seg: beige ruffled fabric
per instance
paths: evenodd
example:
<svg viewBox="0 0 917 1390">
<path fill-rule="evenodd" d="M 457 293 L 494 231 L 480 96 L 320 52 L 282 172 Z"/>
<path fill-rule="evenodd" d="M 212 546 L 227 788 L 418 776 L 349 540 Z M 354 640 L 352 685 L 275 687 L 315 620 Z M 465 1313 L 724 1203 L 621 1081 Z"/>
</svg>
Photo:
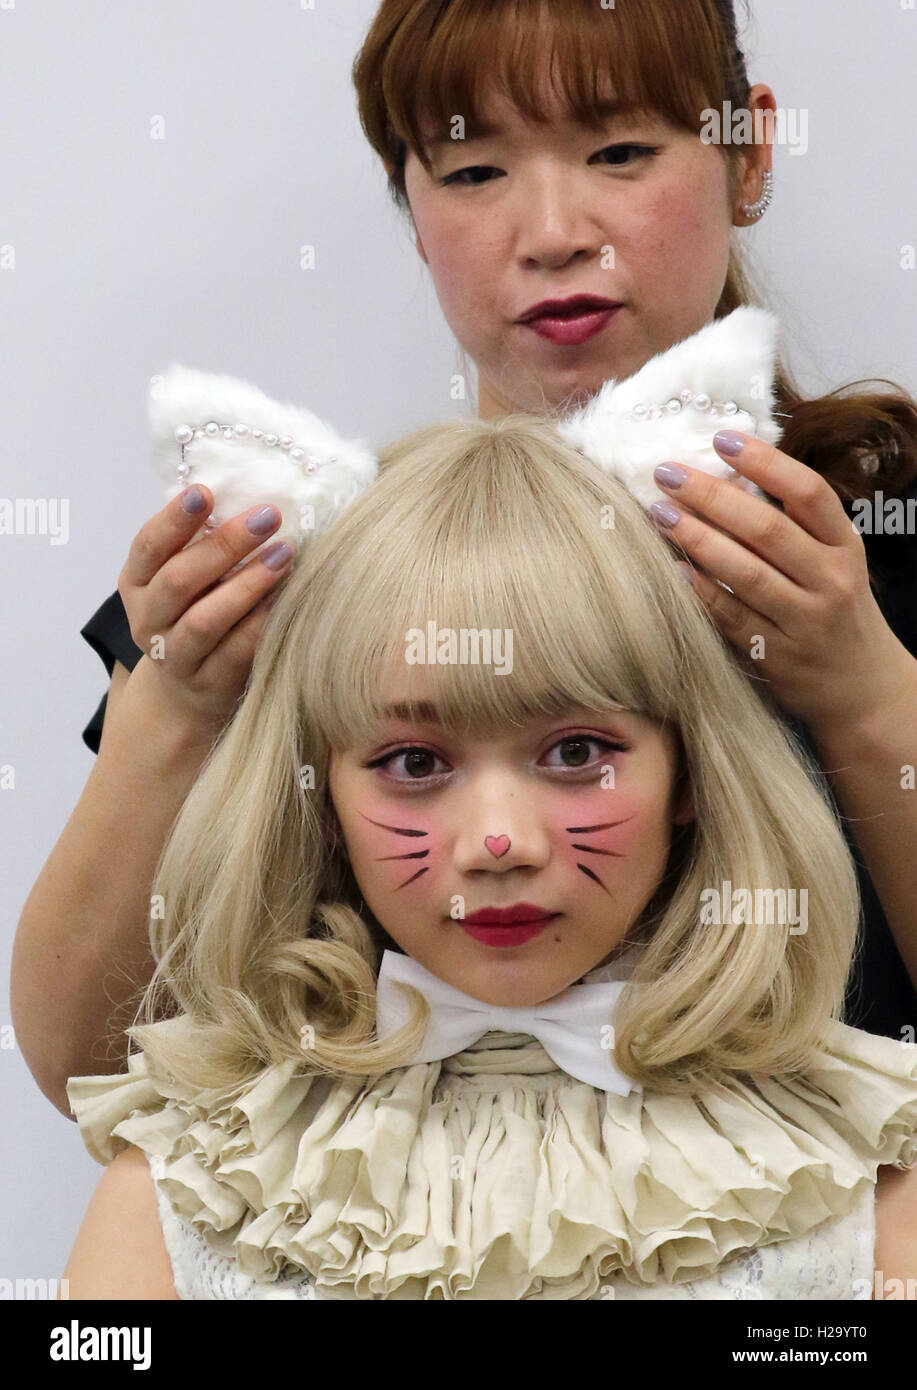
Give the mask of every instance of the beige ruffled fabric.
<svg viewBox="0 0 917 1390">
<path fill-rule="evenodd" d="M 826 1030 L 824 1051 L 804 1081 L 743 1083 L 704 1091 L 700 1099 L 601 1092 L 559 1071 L 540 1045 L 528 1035 L 491 1033 L 454 1058 L 395 1069 L 377 1082 L 296 1076 L 294 1063 L 268 1068 L 241 1098 L 152 1082 L 141 1054 L 121 1076 L 72 1078 L 67 1089 L 72 1108 L 91 1156 L 106 1164 L 127 1142 L 162 1158 L 160 1185 L 177 1211 L 244 1272 L 264 1281 L 306 1270 L 328 1296 L 368 1298 L 589 1298 L 619 1270 L 633 1284 L 702 1279 L 747 1249 L 805 1235 L 827 1219 L 846 1215 L 883 1163 L 907 1169 L 917 1163 L 917 1048 L 835 1023 Z M 155 1026 L 182 1028 L 181 1018 Z"/>
</svg>

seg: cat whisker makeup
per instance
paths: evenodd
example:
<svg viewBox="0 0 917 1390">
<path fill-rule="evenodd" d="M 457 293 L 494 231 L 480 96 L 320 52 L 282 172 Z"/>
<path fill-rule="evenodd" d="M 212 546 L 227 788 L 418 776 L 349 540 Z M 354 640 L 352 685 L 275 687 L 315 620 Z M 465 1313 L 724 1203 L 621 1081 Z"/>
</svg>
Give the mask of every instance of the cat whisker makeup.
<svg viewBox="0 0 917 1390">
<path fill-rule="evenodd" d="M 402 713 L 380 725 L 373 744 L 344 751 L 333 762 L 332 787 L 335 806 L 346 834 L 352 870 L 373 916 L 399 948 L 457 988 L 479 999 L 526 1004 L 550 997 L 603 962 L 619 947 L 657 886 L 669 856 L 670 796 L 678 763 L 674 739 L 649 717 L 619 709 L 600 711 L 583 707 L 476 735 L 442 726 L 431 703 L 417 721 Z"/>
</svg>

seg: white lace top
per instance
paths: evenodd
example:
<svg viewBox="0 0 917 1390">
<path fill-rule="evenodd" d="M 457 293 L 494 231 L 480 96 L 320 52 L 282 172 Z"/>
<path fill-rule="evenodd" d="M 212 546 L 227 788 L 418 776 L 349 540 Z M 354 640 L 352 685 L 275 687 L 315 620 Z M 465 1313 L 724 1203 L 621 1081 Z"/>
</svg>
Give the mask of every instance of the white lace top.
<svg viewBox="0 0 917 1390">
<path fill-rule="evenodd" d="M 726 1262 L 711 1277 L 677 1284 L 663 1282 L 647 1287 L 633 1286 L 620 1274 L 607 1278 L 591 1299 L 638 1300 L 870 1300 L 874 1278 L 875 1186 L 864 1186 L 860 1198 L 846 1217 L 828 1221 L 806 1236 L 763 1247 Z M 267 1283 L 240 1272 L 237 1259 L 220 1255 L 200 1232 L 178 1215 L 159 1184 L 165 1165 L 157 1156 L 150 1156 L 149 1162 L 154 1181 L 165 1243 L 171 1263 L 176 1293 L 181 1300 L 327 1299 L 353 1298 L 353 1292 L 320 1290 L 308 1274 Z"/>
</svg>

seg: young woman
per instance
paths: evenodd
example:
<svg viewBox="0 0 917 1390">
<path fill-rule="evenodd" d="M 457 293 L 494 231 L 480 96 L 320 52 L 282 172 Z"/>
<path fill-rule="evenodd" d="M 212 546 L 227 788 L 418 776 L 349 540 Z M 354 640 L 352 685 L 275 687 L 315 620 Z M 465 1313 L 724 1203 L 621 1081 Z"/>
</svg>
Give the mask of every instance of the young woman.
<svg viewBox="0 0 917 1390">
<path fill-rule="evenodd" d="M 408 211 L 447 321 L 478 370 L 478 414 L 486 421 L 510 410 L 549 414 L 588 397 L 609 377 L 631 374 L 653 355 L 755 297 L 733 231 L 753 225 L 766 206 L 772 147 L 701 140 L 704 111 L 772 112 L 777 104 L 768 86 L 750 88 L 730 0 L 619 0 L 613 10 L 582 0 L 558 6 L 467 0 L 384 0 L 354 68 L 361 118 L 400 207 Z M 738 491 L 686 469 L 659 479 L 673 497 L 667 533 L 692 563 L 696 593 L 739 652 L 763 634 L 767 655 L 757 669 L 826 772 L 858 857 L 865 918 L 863 940 L 847 999 L 850 1021 L 896 1037 L 917 1024 L 916 802 L 906 772 L 917 762 L 917 566 L 914 535 L 857 536 L 844 523 L 841 499 L 916 493 L 917 407 L 907 394 L 833 395 L 804 402 L 784 370 L 778 379 L 785 430 L 781 451 L 750 441 L 730 462 L 784 505 L 765 527 Z M 214 499 L 193 488 L 147 522 L 133 542 L 117 589 L 83 630 L 112 675 L 110 690 L 83 737 L 99 754 L 86 788 L 24 907 L 13 956 L 13 1005 L 17 1036 L 39 1085 L 66 1114 L 65 1077 L 121 1063 L 135 996 L 153 970 L 145 934 L 151 881 L 165 837 L 212 744 L 239 705 L 275 586 L 289 569 L 289 556 L 274 553 L 219 582 L 279 524 L 279 515 L 238 516 L 186 551 Z M 566 325 L 531 310 L 587 295 L 619 306 Z M 169 660 L 153 662 L 145 655 L 153 635 L 167 635 Z"/>
<path fill-rule="evenodd" d="M 838 1022 L 857 924 L 856 876 L 838 824 L 765 697 L 746 678 L 678 575 L 674 558 L 633 496 L 538 421 L 519 416 L 421 431 L 384 454 L 379 478 L 307 553 L 293 575 L 256 656 L 250 691 L 178 815 L 154 887 L 151 942 L 159 964 L 136 1054 L 124 1075 L 73 1078 L 69 1097 L 91 1154 L 109 1163 L 67 1268 L 71 1298 L 711 1298 L 852 1299 L 891 1294 L 917 1273 L 917 1050 Z M 416 645 L 432 620 L 439 634 L 503 633 L 499 661 Z M 786 910 L 735 897 L 750 887 L 783 896 Z"/>
</svg>

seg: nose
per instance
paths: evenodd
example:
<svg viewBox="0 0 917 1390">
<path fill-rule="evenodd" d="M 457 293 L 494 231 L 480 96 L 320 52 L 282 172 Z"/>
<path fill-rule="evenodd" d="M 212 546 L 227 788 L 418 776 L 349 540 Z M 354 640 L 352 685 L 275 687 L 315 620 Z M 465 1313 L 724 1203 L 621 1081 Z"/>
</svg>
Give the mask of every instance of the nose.
<svg viewBox="0 0 917 1390">
<path fill-rule="evenodd" d="M 511 776 L 492 775 L 486 778 L 475 779 L 465 790 L 465 795 L 455 806 L 457 828 L 454 839 L 454 861 L 459 873 L 485 872 L 502 875 L 520 869 L 539 869 L 546 865 L 550 856 L 550 836 L 530 788 Z"/>
<path fill-rule="evenodd" d="M 518 251 L 520 259 L 559 267 L 577 255 L 587 256 L 598 254 L 609 238 L 608 231 L 598 216 L 591 213 L 589 195 L 578 173 L 564 168 L 559 161 L 549 160 L 519 179 L 516 190 L 518 201 Z"/>
</svg>

